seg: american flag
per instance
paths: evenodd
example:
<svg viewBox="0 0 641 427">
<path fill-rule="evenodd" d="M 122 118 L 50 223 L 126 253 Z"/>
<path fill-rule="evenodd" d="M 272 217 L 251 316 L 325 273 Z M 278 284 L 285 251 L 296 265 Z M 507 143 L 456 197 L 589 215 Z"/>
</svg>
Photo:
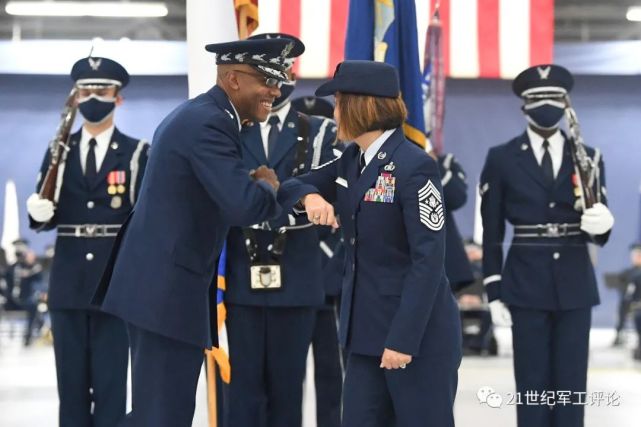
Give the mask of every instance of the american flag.
<svg viewBox="0 0 641 427">
<path fill-rule="evenodd" d="M 436 3 L 440 3 L 440 15 L 442 26 L 444 73 L 449 77 L 468 78 L 511 78 L 527 67 L 538 64 L 552 62 L 554 26 L 554 0 L 415 0 L 416 6 L 420 63 L 423 63 L 425 37 Z M 333 75 L 336 64 L 343 60 L 348 6 L 348 0 L 259 0 L 259 24 L 254 34 L 269 32 L 284 32 L 300 37 L 307 46 L 306 52 L 297 63 L 295 71 L 300 78 L 324 78 Z"/>
</svg>

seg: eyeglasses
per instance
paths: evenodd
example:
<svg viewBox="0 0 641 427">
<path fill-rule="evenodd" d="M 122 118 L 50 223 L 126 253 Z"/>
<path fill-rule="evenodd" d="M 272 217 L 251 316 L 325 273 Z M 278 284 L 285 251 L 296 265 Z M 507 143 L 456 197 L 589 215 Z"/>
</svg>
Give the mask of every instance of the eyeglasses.
<svg viewBox="0 0 641 427">
<path fill-rule="evenodd" d="M 264 79 L 264 82 L 265 86 L 272 88 L 276 87 L 280 89 L 283 83 L 281 80 L 271 77 L 269 77 L 261 75 L 254 73 L 247 72 L 242 70 L 235 69 L 231 71 L 233 71 L 249 75 L 255 77 L 259 79 Z"/>
</svg>

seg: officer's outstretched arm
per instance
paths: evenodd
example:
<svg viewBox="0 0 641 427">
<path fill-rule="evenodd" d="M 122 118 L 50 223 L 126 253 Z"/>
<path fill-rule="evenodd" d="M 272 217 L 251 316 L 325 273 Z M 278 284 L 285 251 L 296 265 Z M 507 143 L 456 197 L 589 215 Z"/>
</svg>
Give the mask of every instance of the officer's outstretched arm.
<svg viewBox="0 0 641 427">
<path fill-rule="evenodd" d="M 481 174 L 480 191 L 482 199 L 481 204 L 481 210 L 483 229 L 483 272 L 485 289 L 490 302 L 500 298 L 501 275 L 503 263 L 503 252 L 502 248 L 505 232 L 505 215 L 503 207 L 503 190 L 500 172 L 500 165 L 493 148 L 488 153 L 484 167 Z"/>
<path fill-rule="evenodd" d="M 281 185 L 278 192 L 278 201 L 285 211 L 291 210 L 305 195 L 316 193 L 320 194 L 324 199 L 330 203 L 334 203 L 336 199 L 336 182 L 338 175 L 338 171 L 337 167 L 339 158 L 335 158 L 306 174 L 284 181 Z"/>
<path fill-rule="evenodd" d="M 196 143 L 191 145 L 189 160 L 198 179 L 203 186 L 213 202 L 217 205 L 225 221 L 234 226 L 247 226 L 269 220 L 280 213 L 280 208 L 276 202 L 275 192 L 271 186 L 262 180 L 255 181 L 249 176 L 249 172 L 244 166 L 238 148 L 239 144 L 237 130 L 233 128 L 234 122 L 227 120 L 218 120 L 215 125 L 208 124 L 204 126 Z"/>
<path fill-rule="evenodd" d="M 400 304 L 395 314 L 384 347 L 416 357 L 431 313 L 435 298 L 440 288 L 444 285 L 445 215 L 442 202 L 443 198 L 438 169 L 435 161 L 427 157 L 410 177 L 407 182 L 399 182 L 396 189 L 400 189 L 400 200 L 403 212 L 403 217 L 411 259 L 411 266 L 404 279 Z"/>
</svg>

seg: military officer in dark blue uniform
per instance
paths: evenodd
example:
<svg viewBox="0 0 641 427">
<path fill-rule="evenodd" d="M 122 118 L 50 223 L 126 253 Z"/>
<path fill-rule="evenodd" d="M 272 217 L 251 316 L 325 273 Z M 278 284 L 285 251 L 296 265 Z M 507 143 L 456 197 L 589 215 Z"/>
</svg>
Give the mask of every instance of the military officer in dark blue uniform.
<svg viewBox="0 0 641 427">
<path fill-rule="evenodd" d="M 467 185 L 465 173 L 452 153 L 437 156 L 441 178 L 441 184 L 443 188 L 446 217 L 446 240 L 445 271 L 452 288 L 453 292 L 457 292 L 474 282 L 474 275 L 463 244 L 463 240 L 457 227 L 453 212 L 464 206 L 467 200 Z"/>
<path fill-rule="evenodd" d="M 506 304 L 511 312 L 516 386 L 525 403 L 526 393 L 553 394 L 562 391 L 572 391 L 572 401 L 577 401 L 586 388 L 591 308 L 599 302 L 596 280 L 586 243 L 606 244 L 614 220 L 606 205 L 603 163 L 599 151 L 588 147 L 584 147 L 595 166 L 593 178 L 597 204 L 584 210 L 572 157 L 572 143 L 558 127 L 569 105 L 569 93 L 573 85 L 573 78 L 565 68 L 549 64 L 528 68 L 513 81 L 513 92 L 524 100 L 523 112 L 528 123 L 526 131 L 510 141 L 489 150 L 481 177 L 484 264 L 484 282 L 491 305 Z M 517 407 L 519 427 L 577 427 L 583 425 L 583 405 L 523 405 Z M 506 221 L 514 226 L 514 237 L 504 263 L 503 248 Z"/>
<path fill-rule="evenodd" d="M 125 418 L 124 426 L 186 427 L 191 425 L 194 411 L 196 386 L 205 348 L 217 345 L 216 302 L 209 299 L 214 281 L 216 263 L 230 226 L 247 226 L 268 220 L 279 214 L 275 191 L 279 184 L 274 171 L 263 166 L 251 172 L 242 162 L 241 122 L 248 120 L 258 122 L 265 121 L 271 112 L 273 103 L 281 94 L 279 87 L 288 79 L 284 62 L 298 53 L 292 40 L 248 40 L 207 45 L 207 50 L 215 53 L 218 66 L 217 84 L 208 91 L 180 105 L 164 119 L 155 132 L 153 148 L 137 206 L 119 234 L 109 265 L 93 299 L 104 311 L 123 318 L 127 322 L 132 348 L 133 411 Z"/>
<path fill-rule="evenodd" d="M 278 194 L 284 208 L 298 203 L 297 209 L 304 207 L 309 219 L 318 224 L 339 226 L 331 203 L 335 202 L 347 246 L 340 318 L 340 341 L 349 353 L 344 388 L 343 427 L 377 426 L 453 426 L 453 403 L 457 385 L 457 371 L 461 357 L 461 334 L 458 310 L 444 271 L 445 217 L 438 165 L 428 154 L 405 139 L 401 128 L 407 112 L 401 98 L 397 71 L 388 64 L 369 61 L 345 61 L 338 66 L 333 79 L 317 89 L 316 94 L 322 96 L 336 94 L 336 111 L 339 140 L 354 140 L 340 158 L 310 173 L 284 182 Z"/>
<path fill-rule="evenodd" d="M 232 382 L 229 386 L 228 423 L 230 427 L 259 426 L 263 419 L 268 427 L 299 427 L 302 422 L 302 387 L 308 350 L 310 345 L 317 309 L 325 302 L 321 269 L 321 257 L 317 227 L 304 217 L 297 218 L 284 211 L 278 218 L 248 227 L 233 227 L 228 238 L 226 306 L 230 363 L 233 368 Z M 244 127 L 241 133 L 241 150 L 244 166 L 248 169 L 256 169 L 263 165 L 273 168 L 280 180 L 304 173 L 319 165 L 335 158 L 332 145 L 336 138 L 336 130 L 333 120 L 302 114 L 292 108 L 290 99 L 295 84 L 292 58 L 285 61 L 289 80 L 282 85 L 280 96 L 274 100 L 270 114 L 266 119 Z M 304 51 L 304 44 L 298 39 L 287 34 L 273 33 L 254 36 L 249 39 L 284 39 L 294 43 L 293 56 L 297 56 Z"/>
<path fill-rule="evenodd" d="M 316 396 L 316 411 L 317 427 L 340 427 L 342 393 L 343 371 L 342 355 L 339 348 L 337 322 L 345 254 L 344 241 L 341 231 L 326 226 L 319 229 L 322 275 L 325 293 L 325 304 L 317 311 L 312 340 L 312 344 L 314 367 L 314 381 Z M 292 106 L 298 111 L 311 116 L 320 116 L 333 119 L 334 107 L 332 103 L 323 98 L 312 96 L 306 96 L 292 100 Z M 344 149 L 344 144 L 336 142 L 334 149 L 338 157 Z"/>
<path fill-rule="evenodd" d="M 50 277 L 48 303 L 51 315 L 60 402 L 59 421 L 61 426 L 114 426 L 125 415 L 128 348 L 125 324 L 115 316 L 97 311 L 89 302 L 105 266 L 116 234 L 137 200 L 146 163 L 149 145 L 146 141 L 124 135 L 114 126 L 114 111 L 123 101 L 121 90 L 129 83 L 129 74 L 120 64 L 108 58 L 88 57 L 75 62 L 70 74 L 78 89 L 77 106 L 84 119 L 82 128 L 70 137 L 70 144 L 59 170 L 55 203 L 32 194 L 27 201 L 31 227 L 39 231 L 56 229 L 57 233 L 55 254 Z M 46 152 L 39 177 L 44 177 L 49 165 L 50 153 Z"/>
</svg>

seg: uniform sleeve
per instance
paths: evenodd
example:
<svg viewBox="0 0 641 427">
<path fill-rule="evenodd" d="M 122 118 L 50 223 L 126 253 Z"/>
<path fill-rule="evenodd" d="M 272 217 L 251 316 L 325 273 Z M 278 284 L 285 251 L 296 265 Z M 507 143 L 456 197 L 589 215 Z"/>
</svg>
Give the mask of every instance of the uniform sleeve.
<svg viewBox="0 0 641 427">
<path fill-rule="evenodd" d="M 387 348 L 407 354 L 417 355 L 433 306 L 437 294 L 444 276 L 445 227 L 444 226 L 445 216 L 442 199 L 442 189 L 437 164 L 431 158 L 426 158 L 426 162 L 412 175 L 406 183 L 399 183 L 403 217 L 411 259 L 410 269 L 405 277 L 399 306 L 393 318 L 385 344 Z"/>
<path fill-rule="evenodd" d="M 132 156 L 131 163 L 131 177 L 135 180 L 132 186 L 130 197 L 131 199 L 131 204 L 134 205 L 138 198 L 148 159 L 150 144 L 145 140 L 140 140 Z"/>
<path fill-rule="evenodd" d="M 598 196 L 597 199 L 602 203 L 607 206 L 608 205 L 606 184 L 605 175 L 605 168 L 602 156 L 599 153 L 598 164 L 598 174 L 599 179 L 597 180 L 596 185 L 595 191 Z M 595 236 L 590 236 L 593 242 L 594 243 L 600 246 L 604 246 L 608 241 L 610 236 L 611 230 L 603 234 Z"/>
<path fill-rule="evenodd" d="M 342 153 L 343 149 L 342 144 L 340 145 L 336 143 L 336 126 L 333 120 L 326 119 L 327 124 L 324 131 L 323 139 L 321 149 L 320 164 L 324 164 L 340 156 L 338 152 Z"/>
<path fill-rule="evenodd" d="M 247 226 L 265 221 L 279 215 L 280 209 L 276 202 L 275 193 L 270 185 L 260 180 L 254 181 L 249 175 L 249 171 L 245 169 L 238 148 L 238 136 L 231 122 L 220 121 L 216 123 L 207 123 L 202 130 L 190 154 L 190 162 L 198 179 L 205 189 L 211 199 L 217 204 L 224 219 L 230 226 Z"/>
<path fill-rule="evenodd" d="M 45 231 L 53 229 L 57 226 L 57 211 L 54 211 L 54 215 L 49 222 L 45 223 L 40 222 L 36 221 L 29 215 L 29 228 L 38 231 Z M 49 166 L 50 160 L 50 152 L 51 151 L 47 150 L 43 159 L 39 173 L 37 179 L 35 192 L 38 193 L 42 186 Z M 59 167 L 63 167 L 62 165 Z"/>
<path fill-rule="evenodd" d="M 327 202 L 334 203 L 336 199 L 336 179 L 338 175 L 338 169 L 339 157 L 322 165 L 308 173 L 294 178 L 291 178 L 282 183 L 278 192 L 278 201 L 285 211 L 290 211 L 302 197 L 314 193 L 319 193 Z"/>
<path fill-rule="evenodd" d="M 489 302 L 500 298 L 501 275 L 503 263 L 503 251 L 502 247 L 505 234 L 505 216 L 503 200 L 503 188 L 496 152 L 489 150 L 481 175 L 480 191 L 481 195 L 481 212 L 483 228 L 483 267 L 484 283 Z"/>
<path fill-rule="evenodd" d="M 309 170 L 314 170 L 314 168 L 332 161 L 341 155 L 342 149 L 335 148 L 334 144 L 336 140 L 336 133 L 334 121 L 328 119 L 322 120 L 314 118 L 312 119 L 317 120 L 317 126 L 314 126 L 315 132 L 310 139 L 314 142 L 319 133 L 323 132 L 321 144 L 318 148 L 314 147 L 309 164 Z M 309 223 L 309 221 L 306 215 L 295 215 L 290 212 L 270 224 L 273 229 L 284 225 L 295 226 L 303 225 Z M 288 220 L 287 224 L 283 223 L 283 220 Z M 289 212 L 286 208 L 284 211 Z"/>
<path fill-rule="evenodd" d="M 464 206 L 467 200 L 467 184 L 464 172 L 460 165 L 455 159 L 452 154 L 448 154 L 441 164 L 441 183 L 443 187 L 445 206 L 448 211 L 451 212 Z"/>
</svg>

